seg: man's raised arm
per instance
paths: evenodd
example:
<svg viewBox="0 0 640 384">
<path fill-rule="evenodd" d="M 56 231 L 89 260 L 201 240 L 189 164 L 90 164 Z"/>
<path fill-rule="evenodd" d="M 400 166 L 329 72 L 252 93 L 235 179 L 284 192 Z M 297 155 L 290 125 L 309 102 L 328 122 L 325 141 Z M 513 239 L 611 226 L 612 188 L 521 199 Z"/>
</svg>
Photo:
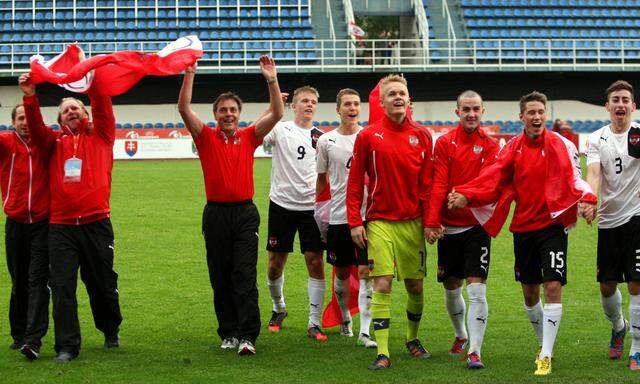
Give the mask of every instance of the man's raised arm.
<svg viewBox="0 0 640 384">
<path fill-rule="evenodd" d="M 260 69 L 268 85 L 270 101 L 269 109 L 256 122 L 255 134 L 257 139 L 260 141 L 271 131 L 277 122 L 281 119 L 284 114 L 284 104 L 278 83 L 276 67 L 273 59 L 268 56 L 264 55 L 260 57 Z"/>
<path fill-rule="evenodd" d="M 204 124 L 191 108 L 192 91 L 196 68 L 197 68 L 197 64 L 186 68 L 182 85 L 179 96 L 178 105 L 178 110 L 186 127 L 194 139 L 199 135 L 203 128 Z"/>
</svg>

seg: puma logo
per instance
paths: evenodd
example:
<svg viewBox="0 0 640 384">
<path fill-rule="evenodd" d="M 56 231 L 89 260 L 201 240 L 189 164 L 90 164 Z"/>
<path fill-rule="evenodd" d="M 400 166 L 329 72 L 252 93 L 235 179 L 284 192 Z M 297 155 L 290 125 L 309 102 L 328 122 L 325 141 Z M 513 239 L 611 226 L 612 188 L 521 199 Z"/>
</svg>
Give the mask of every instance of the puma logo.
<svg viewBox="0 0 640 384">
<path fill-rule="evenodd" d="M 607 142 L 607 138 L 601 136 L 600 139 L 601 140 L 605 141 L 606 142 Z"/>
<path fill-rule="evenodd" d="M 640 330 L 640 327 L 634 325 L 630 326 L 634 329 L 636 329 Z"/>
<path fill-rule="evenodd" d="M 486 273 L 487 271 L 487 266 L 482 265 L 480 266 Z"/>
<path fill-rule="evenodd" d="M 328 139 L 328 141 L 334 143 L 335 144 L 336 143 L 335 139 Z"/>
<path fill-rule="evenodd" d="M 373 322 L 375 327 L 383 327 L 384 325 L 384 321 L 376 321 L 374 320 Z"/>
<path fill-rule="evenodd" d="M 452 314 L 452 316 L 459 316 L 464 314 L 464 310 L 461 310 L 460 312 Z"/>
<path fill-rule="evenodd" d="M 558 321 L 554 321 L 550 319 L 548 319 L 548 322 L 552 324 L 553 326 L 557 326 Z"/>
<path fill-rule="evenodd" d="M 486 318 L 477 317 L 476 320 L 480 321 L 484 324 L 486 324 Z"/>
<path fill-rule="evenodd" d="M 379 137 L 382 141 L 383 137 L 383 134 L 379 133 L 373 133 L 375 134 L 373 135 Z"/>
<path fill-rule="evenodd" d="M 534 324 L 539 325 L 539 320 L 534 320 L 536 321 L 531 321 L 531 324 Z"/>
<path fill-rule="evenodd" d="M 310 306 L 314 308 L 318 308 L 319 306 L 319 304 L 316 304 L 310 303 Z"/>
</svg>

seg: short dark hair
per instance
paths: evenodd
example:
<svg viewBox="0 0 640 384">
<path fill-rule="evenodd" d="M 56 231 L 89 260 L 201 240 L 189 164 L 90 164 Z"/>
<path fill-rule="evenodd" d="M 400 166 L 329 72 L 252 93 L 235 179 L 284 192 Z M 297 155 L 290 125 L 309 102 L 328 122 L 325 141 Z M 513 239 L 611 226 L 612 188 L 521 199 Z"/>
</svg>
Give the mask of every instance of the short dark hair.
<svg viewBox="0 0 640 384">
<path fill-rule="evenodd" d="M 525 111 L 526 105 L 527 103 L 532 102 L 541 102 L 546 108 L 547 99 L 546 95 L 537 91 L 534 91 L 530 93 L 521 97 L 520 102 L 520 111 L 521 113 Z"/>
<path fill-rule="evenodd" d="M 608 87 L 605 92 L 606 94 L 606 100 L 608 101 L 611 94 L 611 93 L 622 90 L 626 90 L 630 92 L 632 101 L 633 101 L 634 97 L 634 90 L 632 85 L 626 81 L 622 80 L 617 80 Z"/>
<path fill-rule="evenodd" d="M 338 109 L 341 105 L 342 100 L 341 100 L 344 95 L 355 95 L 359 97 L 360 97 L 360 95 L 356 90 L 349 88 L 344 88 L 339 91 L 336 98 L 336 104 Z"/>
<path fill-rule="evenodd" d="M 17 114 L 17 109 L 20 107 L 24 107 L 24 105 L 22 104 L 16 104 L 18 105 L 14 106 L 11 112 L 11 119 L 12 123 L 14 122 Z"/>
<path fill-rule="evenodd" d="M 227 100 L 233 100 L 237 103 L 238 107 L 238 109 L 241 113 L 242 109 L 242 101 L 240 97 L 236 94 L 232 92 L 228 91 L 230 92 L 225 92 L 219 95 L 213 103 L 213 113 L 217 112 L 217 108 L 220 102 Z"/>
<path fill-rule="evenodd" d="M 463 99 L 472 98 L 479 98 L 481 101 L 481 105 L 483 102 L 481 95 L 475 91 L 471 90 L 466 90 L 459 95 L 456 101 L 457 106 L 459 109 L 462 98 Z"/>
</svg>

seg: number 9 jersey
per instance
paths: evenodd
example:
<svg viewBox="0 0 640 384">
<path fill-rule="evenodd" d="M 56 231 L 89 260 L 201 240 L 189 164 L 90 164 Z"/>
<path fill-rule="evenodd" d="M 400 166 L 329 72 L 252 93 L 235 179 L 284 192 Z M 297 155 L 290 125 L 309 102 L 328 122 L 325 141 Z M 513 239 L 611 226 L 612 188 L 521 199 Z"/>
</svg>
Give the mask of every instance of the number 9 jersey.
<svg viewBox="0 0 640 384">
<path fill-rule="evenodd" d="M 630 129 L 620 134 L 614 134 L 609 125 L 603 127 L 589 135 L 586 148 L 587 166 L 593 164 L 600 163 L 601 169 L 601 205 L 599 209 L 599 228 L 613 228 L 625 224 L 634 216 L 640 215 L 640 199 L 639 194 L 640 186 L 640 124 L 632 122 Z"/>
<path fill-rule="evenodd" d="M 306 128 L 300 127 L 292 121 L 278 123 L 263 141 L 273 145 L 273 157 L 271 175 L 270 200 L 284 208 L 295 211 L 306 211 L 314 209 L 315 199 L 315 187 L 317 175 L 316 170 L 316 142 L 323 132 L 316 127 Z"/>
</svg>

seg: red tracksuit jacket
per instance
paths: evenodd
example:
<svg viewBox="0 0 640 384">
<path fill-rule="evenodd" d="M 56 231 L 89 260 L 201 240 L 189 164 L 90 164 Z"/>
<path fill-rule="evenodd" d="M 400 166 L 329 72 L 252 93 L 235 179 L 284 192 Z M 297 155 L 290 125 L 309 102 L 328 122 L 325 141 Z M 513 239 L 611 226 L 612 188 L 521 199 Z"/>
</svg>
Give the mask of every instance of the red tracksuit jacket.
<svg viewBox="0 0 640 384">
<path fill-rule="evenodd" d="M 2 190 L 3 208 L 6 215 L 17 222 L 26 223 L 33 223 L 47 219 L 49 215 L 49 201 L 50 197 L 49 188 L 48 164 L 50 151 L 32 145 L 19 136 L 17 132 L 0 133 L 0 177 Z"/>
<path fill-rule="evenodd" d="M 428 202 L 428 198 L 432 176 L 432 138 L 428 131 L 406 118 L 403 124 L 396 124 L 385 115 L 384 118 L 360 132 L 356 138 L 347 187 L 347 219 L 351 228 L 362 225 L 361 210 L 365 178 L 365 174 L 369 176 L 366 216 L 367 221 L 380 219 L 394 221 L 412 220 L 421 217 L 425 224 Z"/>
<path fill-rule="evenodd" d="M 465 132 L 461 124 L 457 128 L 440 137 L 436 141 L 434 153 L 434 173 L 427 222 L 427 227 L 438 228 L 442 225 L 456 227 L 464 227 L 477 225 L 478 221 L 473 215 L 468 207 L 457 210 L 448 210 L 446 204 L 446 196 L 456 185 L 460 185 L 472 180 L 479 175 L 481 169 L 493 163 L 499 148 L 496 142 L 480 128 L 469 134 Z"/>
<path fill-rule="evenodd" d="M 23 98 L 28 123 L 34 144 L 43 149 L 51 149 L 52 153 L 49 164 L 50 190 L 51 194 L 50 223 L 80 225 L 104 219 L 110 216 L 109 204 L 111 185 L 111 175 L 113 163 L 113 145 L 115 141 L 115 123 L 110 96 L 89 93 L 94 126 L 90 130 L 88 122 L 84 121 L 76 134 L 66 134 L 56 137 L 47 128 L 43 120 L 36 95 Z M 64 182 L 64 163 L 75 155 L 76 158 L 82 160 L 81 177 L 80 182 Z"/>
</svg>

